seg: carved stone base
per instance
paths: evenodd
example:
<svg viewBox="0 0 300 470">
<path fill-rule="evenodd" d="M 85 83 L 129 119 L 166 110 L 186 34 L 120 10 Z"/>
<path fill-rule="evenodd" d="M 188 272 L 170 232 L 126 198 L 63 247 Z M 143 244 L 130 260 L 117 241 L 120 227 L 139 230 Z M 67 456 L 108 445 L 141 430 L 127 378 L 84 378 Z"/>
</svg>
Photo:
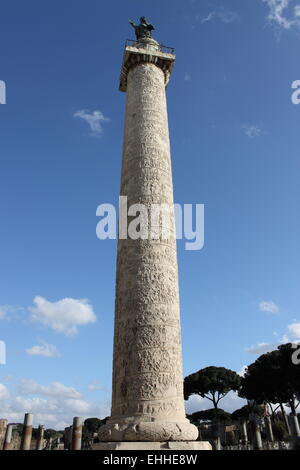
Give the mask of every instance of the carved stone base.
<svg viewBox="0 0 300 470">
<path fill-rule="evenodd" d="M 93 450 L 111 451 L 115 450 L 126 451 L 128 450 L 133 451 L 154 451 L 158 450 L 167 451 L 193 451 L 212 450 L 212 447 L 210 443 L 205 441 L 189 441 L 187 442 L 182 441 L 178 442 L 104 442 L 93 445 Z"/>
<path fill-rule="evenodd" d="M 195 441 L 198 436 L 198 429 L 187 420 L 172 422 L 161 421 L 147 422 L 143 421 L 139 422 L 135 421 L 136 422 L 109 422 L 105 425 L 101 427 L 98 436 L 101 441 L 131 441 L 135 442 L 140 441 L 158 442 L 173 441 Z"/>
</svg>

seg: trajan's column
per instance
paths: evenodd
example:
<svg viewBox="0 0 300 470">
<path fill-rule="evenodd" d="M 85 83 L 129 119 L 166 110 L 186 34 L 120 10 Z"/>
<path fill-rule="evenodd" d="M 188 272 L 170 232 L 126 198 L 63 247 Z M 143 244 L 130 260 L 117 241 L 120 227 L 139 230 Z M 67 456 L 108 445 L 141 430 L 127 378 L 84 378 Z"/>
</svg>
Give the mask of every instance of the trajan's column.
<svg viewBox="0 0 300 470">
<path fill-rule="evenodd" d="M 184 405 L 177 258 L 174 218 L 171 217 L 171 229 L 167 239 L 162 233 L 165 218 L 160 217 L 158 224 L 150 223 L 147 239 L 124 237 L 124 226 L 129 225 L 134 217 L 126 217 L 126 221 L 119 219 L 120 236 L 118 244 L 115 315 L 112 406 L 111 417 L 105 426 L 101 427 L 99 435 L 103 449 L 211 449 L 208 443 L 196 442 L 199 430 L 186 419 Z M 121 196 L 127 196 L 128 209 L 134 204 L 146 205 L 149 214 L 154 204 L 166 204 L 173 209 L 173 193 L 170 150 L 166 96 L 165 92 L 175 60 L 174 51 L 164 48 L 150 36 L 152 27 L 143 16 L 139 25 L 132 23 L 138 39 L 129 43 L 126 47 L 121 71 L 120 90 L 127 93 L 121 184 Z"/>
</svg>

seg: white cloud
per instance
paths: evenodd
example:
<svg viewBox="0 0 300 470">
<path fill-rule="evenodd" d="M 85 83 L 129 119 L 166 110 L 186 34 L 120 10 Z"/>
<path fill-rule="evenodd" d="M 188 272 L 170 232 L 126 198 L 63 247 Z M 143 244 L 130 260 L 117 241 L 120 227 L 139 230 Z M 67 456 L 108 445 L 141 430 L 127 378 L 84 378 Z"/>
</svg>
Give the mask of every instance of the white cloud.
<svg viewBox="0 0 300 470">
<path fill-rule="evenodd" d="M 268 20 L 272 22 L 274 22 L 279 26 L 285 29 L 289 29 L 292 25 L 290 20 L 289 20 L 284 16 L 285 12 L 289 5 L 291 0 L 261 0 L 268 5 L 269 9 Z"/>
<path fill-rule="evenodd" d="M 247 368 L 247 366 L 245 365 L 240 369 L 241 370 L 236 373 L 242 377 L 244 376 Z"/>
<path fill-rule="evenodd" d="M 278 305 L 271 301 L 261 301 L 259 304 L 259 309 L 264 312 L 267 312 L 275 314 L 279 313 L 279 309 Z"/>
<path fill-rule="evenodd" d="M 203 18 L 201 21 L 201 23 L 203 23 L 211 21 L 215 16 L 216 12 L 212 11 L 214 12 L 210 12 L 207 16 L 208 17 Z"/>
<path fill-rule="evenodd" d="M 238 13 L 228 10 L 223 10 L 218 12 L 218 16 L 221 21 L 228 24 L 233 22 L 239 20 L 240 17 L 239 17 Z"/>
<path fill-rule="evenodd" d="M 87 386 L 87 390 L 92 391 L 97 391 L 104 390 L 104 389 L 103 385 L 98 381 L 96 380 L 94 381 Z"/>
<path fill-rule="evenodd" d="M 186 72 L 184 77 L 184 81 L 191 81 L 191 77 L 189 73 L 187 72 Z"/>
<path fill-rule="evenodd" d="M 11 305 L 0 305 L 0 320 L 3 320 L 8 318 L 8 314 L 16 312 L 16 311 L 20 309 Z"/>
<path fill-rule="evenodd" d="M 299 16 L 300 18 L 300 5 L 294 5 L 294 9 L 290 9 L 294 3 L 294 0 L 262 0 L 269 8 L 269 12 L 267 18 L 269 22 L 273 24 L 277 27 L 282 30 L 290 30 L 293 26 L 299 27 L 300 25 Z"/>
<path fill-rule="evenodd" d="M 281 339 L 274 343 L 262 342 L 245 349 L 245 351 L 251 354 L 259 355 L 276 350 L 281 344 L 291 343 L 295 342 L 296 343 L 300 341 L 300 323 L 298 322 L 287 325 L 287 333 L 283 335 Z M 277 332 L 275 336 L 278 336 Z"/>
<path fill-rule="evenodd" d="M 298 6 L 295 6 L 294 11 L 294 15 L 296 18 L 300 18 L 300 5 L 296 5 Z"/>
<path fill-rule="evenodd" d="M 225 9 L 221 9 L 219 10 L 211 11 L 206 17 L 201 20 L 202 25 L 204 23 L 209 22 L 215 19 L 227 24 L 231 23 L 238 20 L 240 18 L 237 12 L 232 11 Z"/>
<path fill-rule="evenodd" d="M 237 393 L 231 390 L 224 398 L 220 400 L 218 407 L 230 413 L 238 409 L 247 404 L 246 400 L 242 398 L 238 397 Z M 187 414 L 191 414 L 195 412 L 209 409 L 213 407 L 213 405 L 211 401 L 205 398 L 201 398 L 200 396 L 196 395 L 192 395 L 186 403 L 185 407 Z"/>
<path fill-rule="evenodd" d="M 5 400 L 9 398 L 9 392 L 6 386 L 5 385 L 0 383 L 0 401 Z"/>
<path fill-rule="evenodd" d="M 23 379 L 20 383 L 18 388 L 19 392 L 23 395 L 42 395 L 56 397 L 78 399 L 82 397 L 81 393 L 76 390 L 76 389 L 72 387 L 68 387 L 63 384 L 59 382 L 53 382 L 46 386 L 39 384 L 33 380 L 27 379 Z"/>
<path fill-rule="evenodd" d="M 244 131 L 244 134 L 251 139 L 261 136 L 262 132 L 261 128 L 256 125 L 243 125 L 241 128 L 242 131 Z"/>
<path fill-rule="evenodd" d="M 86 299 L 81 299 L 65 298 L 55 302 L 51 302 L 40 296 L 36 296 L 33 301 L 36 306 L 29 308 L 31 315 L 31 319 L 55 330 L 56 332 L 68 335 L 75 335 L 78 331 L 78 326 L 79 326 L 95 322 L 96 318 L 93 308 Z"/>
<path fill-rule="evenodd" d="M 66 412 L 67 411 L 69 411 L 73 413 L 78 413 L 80 417 L 82 415 L 89 416 L 93 413 L 94 407 L 92 403 L 82 399 L 67 399 L 64 404 Z"/>
<path fill-rule="evenodd" d="M 0 384 L 0 400 L 3 399 L 1 403 L 1 417 L 8 419 L 11 422 L 23 422 L 25 412 L 33 412 L 34 426 L 41 424 L 56 429 L 63 429 L 67 426 L 71 426 L 74 416 L 81 416 L 85 419 L 89 417 L 96 417 L 103 418 L 110 415 L 110 403 L 107 401 L 88 401 L 84 399 L 78 391 L 59 382 L 54 382 L 46 386 L 41 385 L 30 379 L 23 379 L 19 385 L 17 395 L 11 396 L 4 385 Z"/>
<path fill-rule="evenodd" d="M 288 326 L 288 332 L 291 337 L 291 338 L 293 341 L 297 341 L 300 340 L 300 323 L 294 323 L 289 325 Z"/>
<path fill-rule="evenodd" d="M 246 352 L 251 354 L 258 355 L 264 354 L 268 352 L 270 352 L 274 350 L 279 346 L 280 342 L 276 343 L 268 343 L 262 342 L 245 349 Z"/>
<path fill-rule="evenodd" d="M 6 316 L 7 312 L 5 306 L 0 306 L 0 320 L 4 319 Z"/>
<path fill-rule="evenodd" d="M 74 117 L 83 119 L 89 126 L 91 131 L 90 135 L 94 137 L 101 137 L 103 133 L 102 123 L 110 121 L 110 119 L 105 117 L 104 117 L 103 113 L 99 110 L 96 110 L 91 112 L 87 110 L 82 109 L 82 110 L 77 111 L 74 113 Z"/>
<path fill-rule="evenodd" d="M 30 348 L 25 350 L 28 355 L 35 356 L 53 357 L 57 357 L 60 355 L 56 347 L 56 346 L 49 344 L 45 342 L 42 342 L 42 344 L 33 346 Z"/>
<path fill-rule="evenodd" d="M 28 398 L 21 396 L 16 396 L 11 402 L 14 412 L 28 412 L 33 413 L 50 412 L 57 411 L 58 408 L 55 401 L 47 400 L 46 398 L 36 397 Z"/>
<path fill-rule="evenodd" d="M 1 380 L 5 382 L 11 382 L 9 381 L 13 380 L 13 376 L 12 375 L 8 375 L 3 377 L 2 378 Z"/>
</svg>

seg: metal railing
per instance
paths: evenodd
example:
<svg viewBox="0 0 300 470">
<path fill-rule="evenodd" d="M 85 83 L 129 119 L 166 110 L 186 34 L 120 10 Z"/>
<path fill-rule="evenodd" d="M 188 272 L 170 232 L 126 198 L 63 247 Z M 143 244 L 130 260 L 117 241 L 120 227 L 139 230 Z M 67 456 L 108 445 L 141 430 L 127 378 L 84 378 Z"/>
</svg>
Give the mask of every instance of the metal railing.
<svg viewBox="0 0 300 470">
<path fill-rule="evenodd" d="M 175 51 L 174 48 L 162 45 L 163 44 L 159 44 L 158 43 L 157 48 L 160 52 L 162 52 L 170 54 L 174 54 Z M 126 48 L 128 46 L 133 47 L 137 47 L 138 45 L 139 49 L 141 47 L 141 43 L 138 42 L 140 41 L 127 39 L 125 45 Z"/>
</svg>

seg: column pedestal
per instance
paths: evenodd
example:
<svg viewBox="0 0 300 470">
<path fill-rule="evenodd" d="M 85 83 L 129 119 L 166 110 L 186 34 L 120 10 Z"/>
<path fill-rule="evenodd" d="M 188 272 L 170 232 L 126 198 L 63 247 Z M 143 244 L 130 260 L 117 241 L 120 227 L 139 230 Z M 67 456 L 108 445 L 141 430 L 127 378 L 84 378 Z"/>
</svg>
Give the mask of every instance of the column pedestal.
<svg viewBox="0 0 300 470">
<path fill-rule="evenodd" d="M 106 442 L 96 444 L 93 446 L 93 450 L 114 451 L 114 450 L 127 451 L 155 451 L 159 450 L 164 451 L 192 451 L 213 450 L 209 442 L 195 441 L 186 441 L 172 442 L 167 442 Z"/>
</svg>

